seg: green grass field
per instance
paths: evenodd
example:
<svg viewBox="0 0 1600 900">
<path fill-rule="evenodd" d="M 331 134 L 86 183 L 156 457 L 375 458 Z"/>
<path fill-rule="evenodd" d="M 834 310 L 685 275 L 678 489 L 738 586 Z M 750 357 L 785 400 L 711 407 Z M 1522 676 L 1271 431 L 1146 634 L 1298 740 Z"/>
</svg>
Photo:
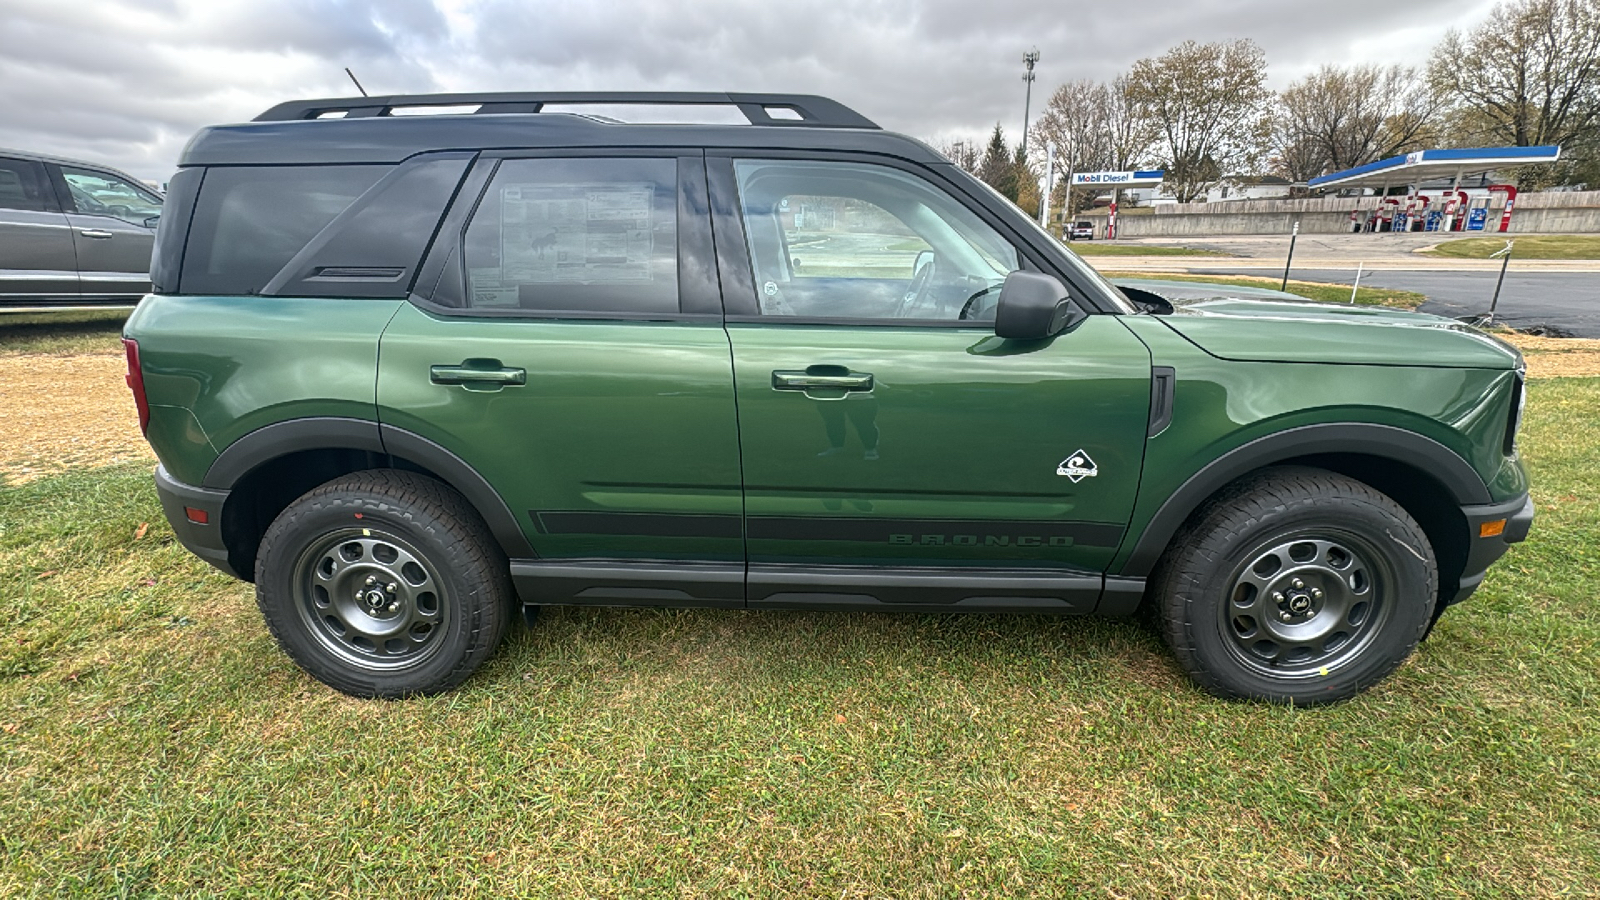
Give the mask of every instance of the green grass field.
<svg viewBox="0 0 1600 900">
<path fill-rule="evenodd" d="M 1449 258 L 1485 259 L 1504 248 L 1507 239 L 1515 240 L 1513 259 L 1578 260 L 1600 259 L 1600 236 L 1592 235 L 1508 235 L 1501 237 L 1468 238 L 1447 241 L 1425 251 L 1426 255 Z"/>
<path fill-rule="evenodd" d="M 272 645 L 246 586 L 213 572 L 173 543 L 144 467 L 80 470 L 0 491 L 0 896 L 896 896 L 1546 896 L 1589 893 L 1600 879 L 1600 629 L 1592 588 L 1600 574 L 1600 378 L 1533 381 L 1525 443 L 1539 516 L 1531 542 L 1515 547 L 1469 604 L 1450 612 L 1415 657 L 1382 686 L 1345 705 L 1306 711 L 1214 700 L 1191 689 L 1153 635 L 1134 622 L 1032 617 L 558 609 L 523 631 L 458 692 L 427 700 L 364 703 L 336 695 L 302 674 Z"/>
<path fill-rule="evenodd" d="M 1111 278 L 1197 282 L 1279 290 L 1283 279 L 1245 276 L 1174 274 L 1161 272 L 1103 271 L 1102 275 Z M 1382 288 L 1358 287 L 1355 304 L 1390 306 L 1406 309 L 1415 309 L 1427 300 L 1426 296 L 1420 293 Z M 1343 304 L 1349 303 L 1352 289 L 1348 286 L 1292 280 L 1288 282 L 1287 292 L 1316 301 Z"/>
<path fill-rule="evenodd" d="M 1181 247 L 1173 247 L 1144 244 L 1131 244 L 1102 241 L 1073 241 L 1066 244 L 1068 249 L 1082 256 L 1127 256 L 1144 257 L 1167 256 L 1217 257 L 1228 255 L 1220 252 Z"/>
<path fill-rule="evenodd" d="M 118 351 L 118 340 L 130 310 L 105 310 L 100 311 L 23 314 L 0 313 L 0 353 L 72 354 L 77 353 Z"/>
</svg>

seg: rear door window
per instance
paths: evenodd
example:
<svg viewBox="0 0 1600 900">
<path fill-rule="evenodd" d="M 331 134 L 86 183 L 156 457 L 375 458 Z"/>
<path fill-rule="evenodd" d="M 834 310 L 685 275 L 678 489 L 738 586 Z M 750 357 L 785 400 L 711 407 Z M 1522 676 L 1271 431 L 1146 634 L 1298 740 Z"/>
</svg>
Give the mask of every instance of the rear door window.
<svg viewBox="0 0 1600 900">
<path fill-rule="evenodd" d="M 476 309 L 548 313 L 619 314 L 677 313 L 679 309 L 677 266 L 677 164 L 675 159 L 610 157 L 506 159 L 498 167 L 465 231 L 466 305 Z"/>
<path fill-rule="evenodd" d="M 55 211 L 53 196 L 44 176 L 43 168 L 39 163 L 28 160 L 0 157 L 0 209 L 31 211 Z"/>
<path fill-rule="evenodd" d="M 206 172 L 193 215 L 180 284 L 182 294 L 248 295 L 258 293 L 308 242 L 392 168 L 386 165 L 326 165 L 310 166 L 214 167 Z"/>
</svg>

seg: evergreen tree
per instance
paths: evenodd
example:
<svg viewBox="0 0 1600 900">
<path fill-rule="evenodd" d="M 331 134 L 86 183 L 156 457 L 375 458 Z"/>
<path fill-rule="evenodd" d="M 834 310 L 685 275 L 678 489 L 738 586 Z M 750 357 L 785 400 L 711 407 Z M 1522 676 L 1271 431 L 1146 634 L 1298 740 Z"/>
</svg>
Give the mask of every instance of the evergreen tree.
<svg viewBox="0 0 1600 900">
<path fill-rule="evenodd" d="M 978 168 L 978 176 L 997 191 L 1014 202 L 1018 194 L 1018 175 L 1015 161 L 1009 149 L 1001 127 L 997 122 Z"/>
</svg>

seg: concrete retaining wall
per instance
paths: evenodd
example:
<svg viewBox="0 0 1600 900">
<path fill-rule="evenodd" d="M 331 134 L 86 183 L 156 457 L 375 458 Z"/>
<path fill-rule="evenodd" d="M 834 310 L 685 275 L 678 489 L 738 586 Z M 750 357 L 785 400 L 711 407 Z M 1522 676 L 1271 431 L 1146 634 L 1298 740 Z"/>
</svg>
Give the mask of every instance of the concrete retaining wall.
<svg viewBox="0 0 1600 900">
<path fill-rule="evenodd" d="M 1350 231 L 1349 212 L 1376 209 L 1378 197 L 1349 198 L 1328 197 L 1302 200 L 1250 200 L 1195 204 L 1172 204 L 1153 207 L 1151 214 L 1119 216 L 1118 225 L 1123 237 L 1191 237 L 1211 235 L 1288 234 L 1299 221 L 1302 233 L 1345 233 Z M 1600 191 L 1531 193 L 1519 196 L 1511 225 L 1512 233 L 1600 233 Z M 1490 226 L 1498 226 L 1500 206 L 1491 207 Z M 1494 232 L 1469 232 L 1457 236 L 1487 235 Z"/>
</svg>

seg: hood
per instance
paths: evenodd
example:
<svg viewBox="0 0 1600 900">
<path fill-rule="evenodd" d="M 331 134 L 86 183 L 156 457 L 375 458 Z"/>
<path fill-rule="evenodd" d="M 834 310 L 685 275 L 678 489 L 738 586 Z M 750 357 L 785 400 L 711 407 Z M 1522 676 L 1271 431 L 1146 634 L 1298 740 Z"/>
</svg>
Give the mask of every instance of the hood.
<svg viewBox="0 0 1600 900">
<path fill-rule="evenodd" d="M 1174 311 L 1157 318 L 1213 356 L 1231 360 L 1250 361 L 1513 369 L 1522 363 L 1517 349 L 1475 328 L 1447 318 L 1383 307 L 1344 305 L 1316 302 L 1283 292 L 1218 284 L 1118 279 L 1117 284 L 1158 295 L 1171 303 Z"/>
</svg>

